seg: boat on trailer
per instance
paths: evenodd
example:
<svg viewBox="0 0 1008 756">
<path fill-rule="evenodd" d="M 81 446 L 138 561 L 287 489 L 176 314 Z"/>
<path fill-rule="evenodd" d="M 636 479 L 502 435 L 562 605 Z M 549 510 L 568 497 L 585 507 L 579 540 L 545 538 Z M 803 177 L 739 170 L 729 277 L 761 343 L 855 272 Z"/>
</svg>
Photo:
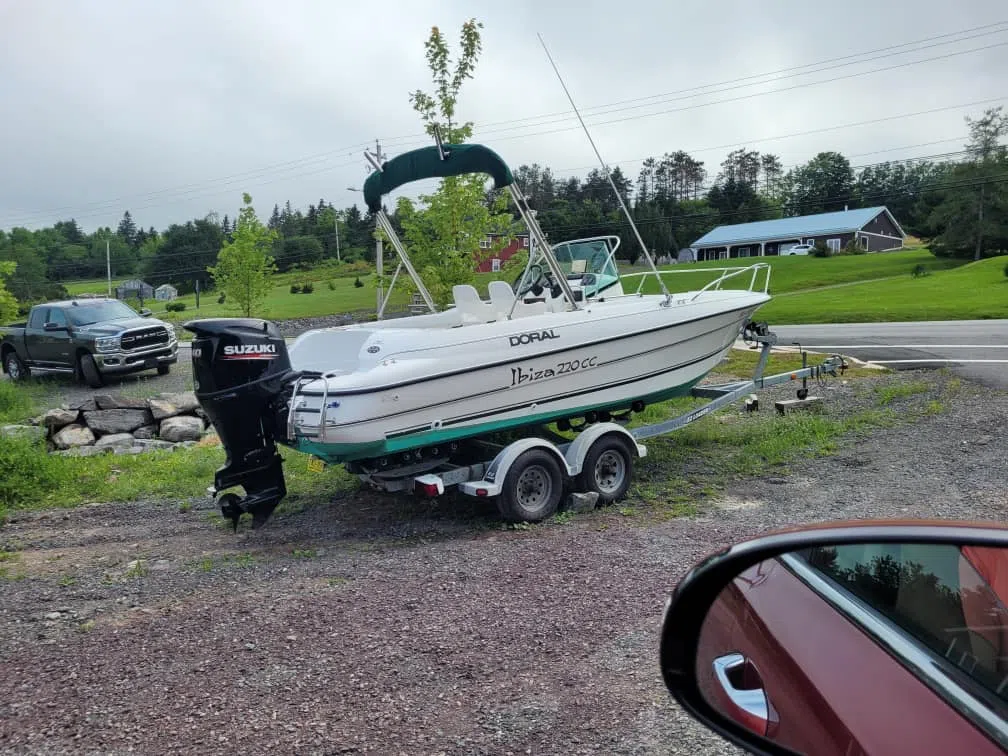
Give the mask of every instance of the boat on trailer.
<svg viewBox="0 0 1008 756">
<path fill-rule="evenodd" d="M 400 269 L 406 270 L 430 312 L 423 315 L 308 331 L 287 347 L 274 324 L 258 319 L 196 320 L 184 326 L 195 334 L 192 349 L 196 395 L 219 433 L 228 456 L 215 478 L 214 493 L 240 484 L 247 496 L 222 498 L 222 510 L 236 522 L 242 512 L 252 512 L 256 526 L 266 520 L 286 492 L 276 442 L 364 474 L 390 467 L 430 465 L 458 453 L 463 442 L 498 432 L 548 424 L 624 418 L 652 403 L 687 394 L 721 361 L 760 306 L 768 301 L 769 266 L 763 263 L 728 271 L 698 290 L 669 293 L 646 248 L 643 252 L 663 293 L 624 292 L 615 259 L 619 238 L 606 236 L 549 244 L 508 166 L 495 152 L 481 145 L 443 145 L 439 143 L 376 165 L 364 186 L 366 204 L 399 256 Z M 382 197 L 408 182 L 473 173 L 489 174 L 496 189 L 509 192 L 533 240 L 528 262 L 516 285 L 494 280 L 484 300 L 473 285 L 454 286 L 452 306 L 439 312 L 382 206 Z M 740 276 L 749 282 L 744 288 L 725 288 L 725 282 Z"/>
</svg>

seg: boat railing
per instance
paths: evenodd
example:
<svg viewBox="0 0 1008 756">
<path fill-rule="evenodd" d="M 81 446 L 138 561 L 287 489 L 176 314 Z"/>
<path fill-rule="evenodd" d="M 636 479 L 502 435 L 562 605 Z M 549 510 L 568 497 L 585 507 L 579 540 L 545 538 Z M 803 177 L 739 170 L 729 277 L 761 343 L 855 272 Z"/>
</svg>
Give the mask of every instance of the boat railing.
<svg viewBox="0 0 1008 756">
<path fill-rule="evenodd" d="M 771 272 L 771 264 L 762 262 L 746 266 L 703 268 L 693 268 L 684 266 L 660 271 L 661 276 L 679 274 L 695 275 L 699 274 L 716 273 L 721 274 L 701 288 L 689 301 L 696 299 L 700 294 L 709 290 L 719 290 L 725 281 L 749 273 L 750 277 L 748 288 L 749 292 L 761 290 L 764 294 L 768 292 Z M 640 276 L 640 282 L 634 294 L 639 295 L 647 278 L 655 275 L 650 272 L 644 272 L 620 277 L 624 279 L 635 276 Z"/>
<path fill-rule="evenodd" d="M 746 267 L 726 268 L 718 268 L 712 269 L 724 271 L 721 276 L 710 282 L 698 291 L 691 299 L 691 302 L 708 290 L 720 290 L 721 284 L 725 281 L 747 273 L 751 274 L 747 290 L 751 292 L 760 290 L 764 293 L 768 293 L 771 268 L 769 263 L 757 263 Z M 762 280 L 762 288 L 757 289 L 757 280 Z"/>
</svg>

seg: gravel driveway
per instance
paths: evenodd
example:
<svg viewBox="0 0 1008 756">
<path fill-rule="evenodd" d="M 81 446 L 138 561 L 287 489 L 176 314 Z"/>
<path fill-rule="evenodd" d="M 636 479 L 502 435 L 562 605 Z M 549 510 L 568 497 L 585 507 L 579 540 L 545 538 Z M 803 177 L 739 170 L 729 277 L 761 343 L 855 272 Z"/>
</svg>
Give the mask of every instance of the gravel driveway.
<svg viewBox="0 0 1008 756">
<path fill-rule="evenodd" d="M 279 513 L 264 530 L 232 533 L 215 522 L 205 503 L 151 501 L 25 514 L 0 530 L 0 544 L 19 553 L 2 564 L 8 578 L 0 581 L 0 750 L 21 753 L 181 753 L 636 754 L 735 754 L 670 703 L 657 667 L 658 630 L 663 603 L 676 581 L 697 558 L 729 542 L 779 526 L 838 518 L 913 517 L 1003 519 L 1008 512 L 1008 399 L 963 383 L 943 412 L 845 444 L 834 456 L 800 463 L 787 475 L 737 481 L 688 519 L 651 516 L 645 509 L 613 508 L 520 530 L 502 528 L 484 502 L 451 499 L 432 503 L 356 491 L 302 511 Z M 828 412 L 857 397 L 850 387 L 829 395 Z M 939 381 L 938 375 L 898 374 L 887 381 Z M 926 394 L 906 401 L 930 402 Z"/>
</svg>

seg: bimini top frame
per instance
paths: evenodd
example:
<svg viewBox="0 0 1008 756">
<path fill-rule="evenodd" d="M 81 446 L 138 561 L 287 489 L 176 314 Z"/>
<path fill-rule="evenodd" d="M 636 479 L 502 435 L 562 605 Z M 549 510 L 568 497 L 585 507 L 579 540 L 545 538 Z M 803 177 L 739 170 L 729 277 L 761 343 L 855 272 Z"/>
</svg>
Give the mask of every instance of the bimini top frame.
<svg viewBox="0 0 1008 756">
<path fill-rule="evenodd" d="M 364 154 L 376 169 L 365 182 L 363 190 L 368 209 L 375 215 L 377 224 L 388 237 L 431 312 L 436 311 L 433 299 L 411 262 L 408 253 L 383 208 L 382 197 L 406 183 L 430 178 L 456 176 L 474 173 L 486 173 L 493 179 L 495 189 L 507 188 L 540 253 L 550 269 L 556 282 L 561 288 L 570 308 L 579 309 L 573 291 L 522 192 L 515 182 L 511 170 L 493 150 L 478 144 L 443 145 L 439 142 L 436 146 L 413 150 L 380 164 L 369 154 Z"/>
</svg>

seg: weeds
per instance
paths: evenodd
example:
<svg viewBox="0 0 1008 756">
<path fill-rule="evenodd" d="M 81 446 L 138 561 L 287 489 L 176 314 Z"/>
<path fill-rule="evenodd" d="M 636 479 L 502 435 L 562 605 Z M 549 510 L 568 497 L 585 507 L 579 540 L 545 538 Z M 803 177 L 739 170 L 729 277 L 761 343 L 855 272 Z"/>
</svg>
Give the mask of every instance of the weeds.
<svg viewBox="0 0 1008 756">
<path fill-rule="evenodd" d="M 917 381 L 886 386 L 876 387 L 875 391 L 880 405 L 887 405 L 898 399 L 902 399 L 919 394 L 927 393 L 932 387 L 929 383 L 922 381 Z"/>
</svg>

